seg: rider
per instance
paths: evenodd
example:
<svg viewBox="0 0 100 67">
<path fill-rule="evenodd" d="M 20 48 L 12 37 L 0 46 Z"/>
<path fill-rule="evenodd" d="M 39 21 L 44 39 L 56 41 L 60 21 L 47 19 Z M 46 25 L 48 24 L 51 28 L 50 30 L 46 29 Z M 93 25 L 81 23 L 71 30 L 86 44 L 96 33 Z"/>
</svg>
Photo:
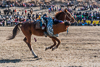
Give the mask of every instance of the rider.
<svg viewBox="0 0 100 67">
<path fill-rule="evenodd" d="M 49 22 L 49 26 L 47 23 L 48 28 L 47 28 L 46 32 L 44 32 L 45 37 L 46 36 L 49 36 L 58 37 L 58 35 L 59 33 L 67 30 L 67 29 L 70 25 L 70 23 L 65 21 L 66 22 L 61 21 L 57 21 L 57 24 L 52 24 L 54 23 Z"/>
<path fill-rule="evenodd" d="M 44 33 L 45 36 L 49 35 L 49 36 L 54 36 L 57 37 L 58 35 L 56 35 L 54 34 L 53 25 L 59 25 L 60 24 L 60 25 L 63 25 L 65 22 L 61 20 L 53 19 L 53 21 L 51 21 L 52 19 L 48 21 L 48 24 L 47 24 L 47 30 Z M 49 21 L 51 21 L 50 23 Z M 55 29 L 57 29 L 55 28 Z M 69 26 L 69 25 L 68 26 Z M 67 27 L 67 26 L 66 26 Z"/>
<path fill-rule="evenodd" d="M 37 20 L 40 19 L 41 19 L 41 13 L 37 14 Z"/>
<path fill-rule="evenodd" d="M 46 25 L 44 23 L 44 16 L 45 18 L 44 14 L 42 17 L 41 14 L 42 13 L 39 13 L 39 17 L 36 19 L 40 21 L 40 26 L 42 29 L 43 30 L 44 30 Z"/>
<path fill-rule="evenodd" d="M 43 23 L 46 27 L 48 21 L 47 20 L 47 14 L 46 13 L 42 16 L 43 20 L 42 25 Z M 44 20 L 45 20 L 45 21 L 44 22 Z"/>
</svg>

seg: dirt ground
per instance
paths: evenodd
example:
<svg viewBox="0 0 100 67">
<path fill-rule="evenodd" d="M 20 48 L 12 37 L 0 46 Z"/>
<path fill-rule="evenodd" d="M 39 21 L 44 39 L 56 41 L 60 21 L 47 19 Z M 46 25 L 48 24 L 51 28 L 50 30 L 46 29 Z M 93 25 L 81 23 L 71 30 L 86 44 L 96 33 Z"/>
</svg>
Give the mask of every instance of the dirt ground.
<svg viewBox="0 0 100 67">
<path fill-rule="evenodd" d="M 58 38 L 61 40 L 61 43 L 58 49 L 54 50 L 55 51 L 49 50 L 45 51 L 45 48 L 52 45 L 53 43 L 50 38 L 46 37 L 42 37 L 36 36 L 33 35 L 31 39 L 32 39 L 32 47 L 34 51 L 39 57 L 38 59 L 34 58 L 26 44 L 25 44 L 23 40 L 24 36 L 20 30 L 20 32 L 16 37 L 15 39 L 11 40 L 6 40 L 9 35 L 11 35 L 13 27 L 0 27 L 0 67 L 100 67 L 100 27 L 98 26 L 70 26 L 69 29 L 69 34 L 65 34 L 67 33 L 65 32 L 60 33 Z M 36 37 L 37 41 L 37 42 L 34 41 L 34 37 Z"/>
</svg>

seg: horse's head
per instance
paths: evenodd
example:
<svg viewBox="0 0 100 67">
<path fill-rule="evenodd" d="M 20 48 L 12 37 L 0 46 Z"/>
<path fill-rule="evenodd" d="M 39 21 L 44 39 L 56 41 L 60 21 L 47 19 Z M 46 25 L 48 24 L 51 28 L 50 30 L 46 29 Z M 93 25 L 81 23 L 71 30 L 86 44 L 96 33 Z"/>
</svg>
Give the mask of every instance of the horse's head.
<svg viewBox="0 0 100 67">
<path fill-rule="evenodd" d="M 69 11 L 68 12 L 66 8 L 64 11 L 65 16 L 65 20 L 67 20 L 73 23 L 74 21 L 75 23 L 75 19 L 74 18 Z"/>
<path fill-rule="evenodd" d="M 66 9 L 63 11 L 57 12 L 55 15 L 55 17 L 56 19 L 64 21 L 65 20 L 72 22 L 75 22 L 75 20 L 73 16 L 72 16 L 70 12 L 66 11 L 68 10 Z"/>
</svg>

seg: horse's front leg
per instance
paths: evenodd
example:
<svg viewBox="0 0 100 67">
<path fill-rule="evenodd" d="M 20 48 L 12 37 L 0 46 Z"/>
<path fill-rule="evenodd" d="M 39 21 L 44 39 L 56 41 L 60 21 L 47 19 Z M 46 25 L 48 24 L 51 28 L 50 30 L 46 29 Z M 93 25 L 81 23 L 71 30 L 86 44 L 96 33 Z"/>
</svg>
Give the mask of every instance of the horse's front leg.
<svg viewBox="0 0 100 67">
<path fill-rule="evenodd" d="M 56 41 L 54 37 L 50 37 L 52 40 L 54 44 L 52 46 L 48 47 L 45 48 L 45 51 L 52 48 L 56 45 Z"/>
<path fill-rule="evenodd" d="M 59 43 L 54 47 L 53 46 L 52 51 L 56 49 L 57 49 L 61 42 L 59 42 L 61 41 L 57 38 L 54 39 Z"/>
</svg>

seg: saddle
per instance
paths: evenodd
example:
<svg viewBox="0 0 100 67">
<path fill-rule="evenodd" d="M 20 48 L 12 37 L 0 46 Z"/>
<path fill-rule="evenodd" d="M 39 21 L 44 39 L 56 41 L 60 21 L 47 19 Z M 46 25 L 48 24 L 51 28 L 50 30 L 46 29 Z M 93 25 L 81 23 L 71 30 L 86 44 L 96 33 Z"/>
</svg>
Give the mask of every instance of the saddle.
<svg viewBox="0 0 100 67">
<path fill-rule="evenodd" d="M 40 24 L 40 22 L 38 21 L 36 21 L 35 29 L 41 29 Z"/>
<path fill-rule="evenodd" d="M 47 18 L 40 18 L 42 19 L 38 19 L 36 22 L 35 30 L 36 29 L 40 29 L 44 30 L 46 27 L 48 22 Z"/>
</svg>

